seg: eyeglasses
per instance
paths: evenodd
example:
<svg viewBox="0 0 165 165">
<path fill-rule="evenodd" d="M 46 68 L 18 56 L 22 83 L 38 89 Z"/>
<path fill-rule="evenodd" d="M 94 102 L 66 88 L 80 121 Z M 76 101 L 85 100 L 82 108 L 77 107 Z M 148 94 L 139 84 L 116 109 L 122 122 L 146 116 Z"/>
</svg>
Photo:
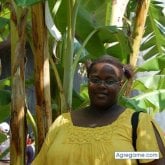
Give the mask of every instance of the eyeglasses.
<svg viewBox="0 0 165 165">
<path fill-rule="evenodd" d="M 88 81 L 92 83 L 97 85 L 101 85 L 103 82 L 105 86 L 109 87 L 117 83 L 120 83 L 122 81 L 111 80 L 113 79 L 102 80 L 98 78 L 89 78 Z"/>
</svg>

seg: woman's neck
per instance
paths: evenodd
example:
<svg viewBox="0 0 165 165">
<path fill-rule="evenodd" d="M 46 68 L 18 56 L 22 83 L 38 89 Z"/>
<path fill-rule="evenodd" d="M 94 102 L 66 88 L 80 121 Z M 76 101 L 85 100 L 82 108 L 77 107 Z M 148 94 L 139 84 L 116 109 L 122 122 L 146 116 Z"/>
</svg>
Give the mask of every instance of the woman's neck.
<svg viewBox="0 0 165 165">
<path fill-rule="evenodd" d="M 97 116 L 100 117 L 104 116 L 105 115 L 110 115 L 112 116 L 119 113 L 120 112 L 124 110 L 124 108 L 117 104 L 113 104 L 112 106 L 108 107 L 97 107 L 90 105 L 87 109 L 88 113 L 97 117 Z"/>
<path fill-rule="evenodd" d="M 85 109 L 82 109 L 78 111 L 73 111 L 71 114 L 73 124 L 77 126 L 86 127 L 93 127 L 102 126 L 110 124 L 117 119 L 120 114 L 124 111 L 124 108 L 116 104 L 114 104 L 114 105 L 108 108 L 97 108 L 93 106 L 86 107 Z"/>
</svg>

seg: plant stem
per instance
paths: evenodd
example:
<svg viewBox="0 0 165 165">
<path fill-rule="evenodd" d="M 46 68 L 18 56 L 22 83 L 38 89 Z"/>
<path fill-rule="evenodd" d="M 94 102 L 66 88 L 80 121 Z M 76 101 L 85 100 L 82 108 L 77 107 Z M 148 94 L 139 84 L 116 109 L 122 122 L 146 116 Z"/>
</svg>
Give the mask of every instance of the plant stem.
<svg viewBox="0 0 165 165">
<path fill-rule="evenodd" d="M 146 21 L 148 11 L 150 3 L 150 0 L 141 0 L 138 4 L 138 8 L 137 8 L 135 24 L 134 29 L 133 36 L 132 53 L 130 57 L 130 64 L 135 67 L 136 65 L 137 60 L 140 47 L 141 41 L 143 36 L 145 23 Z"/>
<path fill-rule="evenodd" d="M 75 27 L 75 22 L 76 22 L 78 6 L 79 6 L 80 0 L 79 0 L 75 2 L 71 0 L 68 0 L 68 11 L 67 16 L 68 14 L 68 18 L 67 37 L 67 45 L 66 52 L 67 52 L 64 56 L 64 80 L 63 82 L 64 90 L 68 108 L 69 112 L 71 110 L 72 102 L 72 97 L 73 83 L 73 79 L 74 73 L 72 69 L 73 69 L 73 63 L 74 45 Z"/>
</svg>

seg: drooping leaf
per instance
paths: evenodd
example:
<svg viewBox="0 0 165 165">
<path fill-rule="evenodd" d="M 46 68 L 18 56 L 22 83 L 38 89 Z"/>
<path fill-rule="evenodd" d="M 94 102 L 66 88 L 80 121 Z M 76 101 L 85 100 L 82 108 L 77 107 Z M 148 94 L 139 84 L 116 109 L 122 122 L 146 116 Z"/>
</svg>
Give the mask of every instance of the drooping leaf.
<svg viewBox="0 0 165 165">
<path fill-rule="evenodd" d="M 141 110 L 148 111 L 146 110 L 151 108 L 154 112 L 155 111 L 159 110 L 160 111 L 164 110 L 165 104 L 165 90 L 163 89 L 159 89 L 161 90 L 154 90 L 150 92 L 143 93 L 131 98 L 123 98 L 123 100 L 121 102 L 124 106 L 132 108 L 137 110 Z"/>
<path fill-rule="evenodd" d="M 45 22 L 48 29 L 50 33 L 56 40 L 57 41 L 61 40 L 61 36 L 62 37 L 60 32 L 59 31 L 56 27 L 53 21 L 52 16 L 50 12 L 49 6 L 48 5 L 48 1 L 46 1 L 45 4 Z"/>
<path fill-rule="evenodd" d="M 86 9 L 81 6 L 80 6 L 77 18 L 76 29 L 76 38 L 80 41 L 78 42 L 83 43 L 87 36 L 93 31 L 98 28 L 96 25 L 96 24 L 91 17 L 91 13 L 89 13 Z M 105 49 L 102 42 L 101 41 L 98 35 L 98 33 L 95 33 L 91 38 L 87 44 L 86 47 L 87 51 L 91 54 L 91 57 L 96 57 L 96 58 L 105 53 Z"/>
<path fill-rule="evenodd" d="M 92 20 L 94 19 L 91 15 L 93 14 L 89 12 L 89 8 L 88 10 L 81 5 L 80 6 L 78 12 L 76 26 L 76 39 L 80 42 L 78 43 L 83 43 L 89 34 L 97 28 L 97 21 Z M 52 15 L 54 19 L 54 22 L 57 27 L 62 34 L 64 34 L 66 30 L 67 26 L 67 14 L 66 14 L 68 9 L 67 6 L 67 1 L 56 1 L 56 3 L 52 3 L 55 5 L 53 7 L 51 2 L 51 0 L 49 1 L 49 5 L 52 10 Z M 98 56 L 105 53 L 105 49 L 97 34 L 96 34 L 94 35 L 93 35 L 88 43 L 87 42 L 86 48 L 90 53 L 93 57 Z M 58 11 L 56 10 L 57 6 L 57 2 L 59 4 L 60 2 L 60 6 L 58 6 Z"/>
<path fill-rule="evenodd" d="M 163 10 L 163 2 L 162 2 L 159 0 L 152 0 L 150 6 L 148 15 L 146 23 L 145 31 L 141 48 L 141 52 L 142 51 L 144 55 L 144 59 L 147 59 L 153 56 L 158 55 L 159 55 L 165 52 L 165 32 L 163 32 L 163 27 L 165 27 L 165 16 L 162 11 Z M 162 5 L 160 5 L 161 3 Z"/>
<path fill-rule="evenodd" d="M 129 56 L 131 51 L 130 45 L 128 41 L 128 37 L 125 35 L 124 31 L 119 29 L 114 29 L 113 27 L 109 26 L 110 27 L 106 27 L 110 30 L 104 32 L 104 31 L 102 32 L 101 30 L 100 35 L 100 39 L 104 41 L 103 43 L 106 44 L 104 43 L 111 45 L 109 46 L 108 46 L 106 50 L 107 50 L 107 53 L 112 55 L 118 58 L 123 63 L 128 63 Z M 115 30 L 113 30 L 110 31 L 111 28 L 112 30 L 112 28 Z"/>
<path fill-rule="evenodd" d="M 138 77 L 134 82 L 132 87 L 134 88 L 132 89 L 135 89 L 145 92 L 154 90 L 165 89 L 165 75 L 151 75 L 153 76 L 148 76 Z"/>
<path fill-rule="evenodd" d="M 159 71 L 164 69 L 165 59 L 165 54 L 164 54 L 157 56 L 153 56 L 153 57 L 144 62 L 144 64 L 142 64 L 142 65 L 138 67 L 137 71 Z"/>
</svg>

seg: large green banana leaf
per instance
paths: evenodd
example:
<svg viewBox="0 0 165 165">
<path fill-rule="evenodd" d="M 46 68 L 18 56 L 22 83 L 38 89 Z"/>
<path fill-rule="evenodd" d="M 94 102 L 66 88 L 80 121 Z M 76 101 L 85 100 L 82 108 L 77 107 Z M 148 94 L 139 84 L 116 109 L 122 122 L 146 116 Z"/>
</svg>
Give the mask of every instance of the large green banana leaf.
<svg viewBox="0 0 165 165">
<path fill-rule="evenodd" d="M 83 1 L 81 0 L 80 6 L 79 6 L 75 32 L 76 38 L 81 45 L 90 33 L 96 30 L 96 32 L 90 39 L 85 47 L 91 58 L 96 58 L 101 55 L 105 53 L 109 53 L 119 58 L 123 62 L 127 64 L 131 50 L 130 47 L 130 41 L 127 36 L 126 31 L 118 29 L 114 27 L 107 26 L 110 19 L 111 6 L 111 2 L 107 0 L 90 0 Z M 165 58 L 164 49 L 165 51 L 165 36 L 164 38 L 165 17 L 162 12 L 162 3 L 158 0 L 151 0 L 151 3 L 145 27 L 144 37 L 142 42 L 141 49 L 143 53 L 145 61 L 142 65 L 138 67 L 137 71 L 143 72 L 146 71 L 157 71 L 157 73 L 163 74 Z M 147 78 L 143 77 L 138 79 L 134 83 L 132 87 L 143 92 L 139 95 L 128 99 L 125 103 L 137 108 L 137 107 L 146 109 L 150 107 L 157 109 L 158 108 L 162 109 L 162 104 L 162 100 L 164 99 L 164 93 L 163 88 L 164 76 L 151 76 Z M 61 0 L 48 0 L 50 9 L 52 13 L 53 19 L 55 24 L 59 30 L 62 34 L 62 35 L 66 33 L 67 20 L 68 13 L 67 15 L 68 8 L 67 1 Z M 19 0 L 15 0 L 16 4 L 20 6 L 30 5 L 39 2 L 39 0 L 26 0 L 23 1 Z M 131 11 L 135 12 L 137 1 L 130 0 L 129 6 L 127 6 L 127 11 L 125 16 L 129 16 Z M 160 107 L 159 102 L 161 105 Z M 133 21 L 132 24 L 133 27 Z"/>
<path fill-rule="evenodd" d="M 78 43 L 83 43 L 84 41 L 90 33 L 96 30 L 97 31 L 90 39 L 85 47 L 89 53 L 91 58 L 96 58 L 101 55 L 107 53 L 111 54 L 119 58 L 125 62 L 127 62 L 126 58 L 130 53 L 130 47 L 127 36 L 126 36 L 122 30 L 118 30 L 114 28 L 116 27 L 105 26 L 108 18 L 106 17 L 110 17 L 110 2 L 105 0 L 100 2 L 101 1 L 96 0 L 92 0 L 90 1 L 81 1 L 81 3 L 79 7 L 78 12 L 76 24 L 76 39 L 80 42 Z M 55 23 L 60 32 L 65 33 L 66 29 L 67 17 L 66 11 L 67 13 L 67 3 L 66 1 L 55 1 L 49 0 L 49 5 L 52 12 L 52 15 L 54 19 L 54 23 Z M 117 43 L 113 46 L 109 43 L 114 43 L 115 41 Z"/>
<path fill-rule="evenodd" d="M 162 2 L 159 0 L 152 0 L 149 9 L 149 11 L 146 23 L 144 37 L 141 48 L 141 51 L 143 51 L 144 57 L 146 59 L 147 59 L 155 55 L 159 55 L 164 53 L 165 51 L 165 29 L 164 31 L 165 23 L 165 16 L 162 11 L 163 9 L 163 2 Z"/>
<path fill-rule="evenodd" d="M 142 65 L 138 66 L 137 72 L 138 71 L 142 72 L 147 71 L 159 71 L 164 70 L 165 66 L 165 54 L 161 54 L 163 55 L 157 55 L 156 57 L 156 55 L 145 61 Z"/>
<path fill-rule="evenodd" d="M 160 111 L 164 110 L 165 104 L 165 89 L 162 89 L 158 90 L 154 90 L 150 92 L 144 93 L 134 97 L 130 98 L 124 98 L 123 96 L 123 100 L 121 102 L 124 106 L 132 108 L 136 110 L 141 110 L 146 111 L 150 109 L 152 109 L 154 111 Z"/>
<path fill-rule="evenodd" d="M 165 75 L 151 75 L 149 76 L 137 77 L 133 84 L 132 88 L 135 90 L 137 90 L 136 94 L 137 95 L 130 98 L 123 98 L 122 103 L 124 104 L 122 105 L 128 106 L 137 110 L 147 110 L 153 108 L 151 109 L 155 111 L 157 110 L 161 111 L 164 110 L 165 102 Z"/>
<path fill-rule="evenodd" d="M 153 55 L 160 54 L 165 51 L 165 39 L 164 34 L 165 18 L 162 12 L 163 6 L 163 2 L 159 0 L 151 0 L 148 17 L 147 19 L 143 42 L 142 41 L 141 51 L 143 51 L 145 59 L 152 57 Z M 110 20 L 111 2 L 107 0 L 101 0 L 103 1 L 95 0 L 88 0 L 82 1 L 79 8 L 76 26 L 76 38 L 82 43 L 90 32 L 91 32 L 101 25 L 107 25 L 108 21 Z M 114 46 L 109 47 L 106 50 L 102 41 L 102 37 L 101 39 L 97 32 L 91 39 L 88 43 L 86 47 L 90 54 L 97 57 L 107 52 L 113 54 L 121 59 L 125 59 L 125 58 L 130 52 L 130 50 L 128 42 L 123 42 L 125 39 L 118 38 L 118 34 L 116 38 L 116 42 L 121 43 Z M 57 0 L 49 0 L 49 5 L 56 25 L 63 34 L 66 30 L 67 18 L 67 1 Z M 32 5 L 43 0 L 14 0 L 18 6 L 27 6 Z M 131 12 L 133 11 L 128 9 L 131 9 L 135 10 L 136 2 L 131 0 L 127 9 L 127 15 L 130 15 L 129 11 Z M 113 35 L 111 35 L 112 39 L 113 41 Z"/>
<path fill-rule="evenodd" d="M 145 76 L 136 78 L 136 79 L 133 84 L 132 88 L 135 89 L 136 89 L 143 92 L 150 92 L 154 90 L 156 90 L 165 89 L 165 75 L 154 75 L 150 76 Z"/>
</svg>

